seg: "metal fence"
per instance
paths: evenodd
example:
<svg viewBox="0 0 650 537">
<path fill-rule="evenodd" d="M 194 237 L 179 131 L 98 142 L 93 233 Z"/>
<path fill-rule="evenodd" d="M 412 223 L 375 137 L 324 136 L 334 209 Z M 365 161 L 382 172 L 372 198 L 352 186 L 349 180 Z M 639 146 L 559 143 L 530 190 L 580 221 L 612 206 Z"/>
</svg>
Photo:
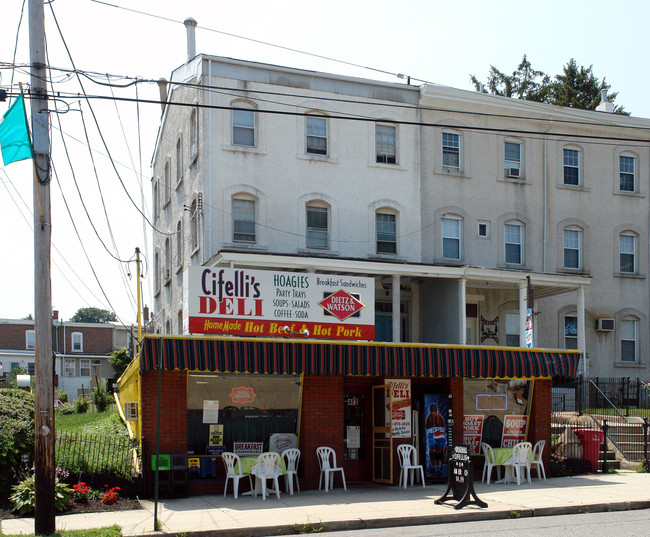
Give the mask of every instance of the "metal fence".
<svg viewBox="0 0 650 537">
<path fill-rule="evenodd" d="M 650 400 L 650 386 L 640 379 L 622 378 L 597 378 L 589 379 L 580 377 L 569 382 L 554 386 L 552 392 L 552 462 L 563 472 L 571 473 L 600 470 L 607 471 L 611 468 L 633 467 L 635 463 L 642 463 L 648 468 Z"/>
<path fill-rule="evenodd" d="M 108 474 L 128 478 L 133 477 L 138 474 L 141 467 L 139 450 L 136 442 L 128 439 L 115 436 L 109 436 L 62 432 L 57 434 L 55 448 L 56 464 L 67 470 L 71 474 Z"/>
</svg>

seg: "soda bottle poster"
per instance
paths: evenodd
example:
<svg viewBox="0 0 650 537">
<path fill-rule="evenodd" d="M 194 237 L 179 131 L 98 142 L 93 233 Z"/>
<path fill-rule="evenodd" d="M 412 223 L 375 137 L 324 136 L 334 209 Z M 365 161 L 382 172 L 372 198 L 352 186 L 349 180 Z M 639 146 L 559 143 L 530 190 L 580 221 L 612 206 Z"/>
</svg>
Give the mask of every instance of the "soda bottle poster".
<svg viewBox="0 0 650 537">
<path fill-rule="evenodd" d="M 426 468 L 425 472 L 428 477 L 437 478 L 442 478 L 447 477 L 448 472 L 447 459 L 448 448 L 447 443 L 447 431 L 448 399 L 447 395 L 431 394 L 424 395 L 425 427 L 426 434 L 425 439 Z"/>
</svg>

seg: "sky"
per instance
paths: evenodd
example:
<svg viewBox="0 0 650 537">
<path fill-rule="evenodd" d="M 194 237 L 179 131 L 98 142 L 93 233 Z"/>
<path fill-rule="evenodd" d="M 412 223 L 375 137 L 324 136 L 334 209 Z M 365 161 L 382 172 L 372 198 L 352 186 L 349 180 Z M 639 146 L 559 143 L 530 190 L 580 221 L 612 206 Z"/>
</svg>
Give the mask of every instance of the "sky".
<svg viewBox="0 0 650 537">
<path fill-rule="evenodd" d="M 650 2 L 643 0 L 600 1 L 550 0 L 543 2 L 464 0 L 371 0 L 331 0 L 323 4 L 296 0 L 249 0 L 242 4 L 217 0 L 54 0 L 44 5 L 47 50 L 55 99 L 50 106 L 53 176 L 50 186 L 52 214 L 52 306 L 62 320 L 69 320 L 79 308 L 97 307 L 114 311 L 123 324 L 137 323 L 135 248 L 142 252 L 142 301 L 152 308 L 152 230 L 141 215 L 151 216 L 151 162 L 161 115 L 161 105 L 112 100 L 116 98 L 159 100 L 157 83 L 128 84 L 136 78 L 147 80 L 169 79 L 172 70 L 186 61 L 186 33 L 182 21 L 190 16 L 197 21 L 196 50 L 201 53 L 399 83 L 397 72 L 411 77 L 414 84 L 425 82 L 472 91 L 470 73 L 485 81 L 491 65 L 510 74 L 526 54 L 534 68 L 555 76 L 572 57 L 578 65 L 592 66 L 596 77 L 605 79 L 618 94 L 616 101 L 634 116 L 650 118 L 649 72 L 645 64 L 647 22 L 650 18 Z M 31 160 L 0 167 L 0 319 L 20 319 L 34 313 L 33 173 Z M 17 92 L 20 81 L 28 88 L 29 32 L 26 0 L 4 0 L 0 26 L 0 87 Z M 65 74 L 74 67 L 89 76 Z M 0 115 L 6 111 L 8 103 L 0 103 Z M 127 87 L 108 87 L 107 81 Z"/>
</svg>

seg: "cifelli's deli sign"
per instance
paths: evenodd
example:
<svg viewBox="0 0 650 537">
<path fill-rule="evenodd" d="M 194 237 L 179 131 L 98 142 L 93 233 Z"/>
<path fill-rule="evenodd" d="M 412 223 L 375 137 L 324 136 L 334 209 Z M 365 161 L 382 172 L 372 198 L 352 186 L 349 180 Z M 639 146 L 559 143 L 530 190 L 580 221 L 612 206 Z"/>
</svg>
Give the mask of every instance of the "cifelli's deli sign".
<svg viewBox="0 0 650 537">
<path fill-rule="evenodd" d="M 189 266 L 184 273 L 184 302 L 185 330 L 190 333 L 265 336 L 308 335 L 312 338 L 374 340 L 374 279 L 361 277 L 212 267 Z"/>
</svg>

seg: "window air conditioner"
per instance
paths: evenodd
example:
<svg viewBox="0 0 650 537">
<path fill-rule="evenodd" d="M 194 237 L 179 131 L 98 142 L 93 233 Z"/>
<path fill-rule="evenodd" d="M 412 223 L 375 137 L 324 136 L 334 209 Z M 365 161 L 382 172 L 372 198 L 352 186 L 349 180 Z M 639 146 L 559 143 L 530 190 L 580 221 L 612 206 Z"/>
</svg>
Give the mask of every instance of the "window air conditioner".
<svg viewBox="0 0 650 537">
<path fill-rule="evenodd" d="M 596 331 L 600 331 L 609 332 L 614 331 L 615 327 L 615 319 L 609 318 L 597 318 L 596 321 Z"/>
<path fill-rule="evenodd" d="M 138 402 L 125 402 L 124 407 L 125 405 L 125 415 L 127 421 L 138 421 Z"/>
<path fill-rule="evenodd" d="M 519 178 L 520 176 L 520 169 L 518 168 L 508 168 L 507 171 L 507 175 L 508 177 Z"/>
</svg>

